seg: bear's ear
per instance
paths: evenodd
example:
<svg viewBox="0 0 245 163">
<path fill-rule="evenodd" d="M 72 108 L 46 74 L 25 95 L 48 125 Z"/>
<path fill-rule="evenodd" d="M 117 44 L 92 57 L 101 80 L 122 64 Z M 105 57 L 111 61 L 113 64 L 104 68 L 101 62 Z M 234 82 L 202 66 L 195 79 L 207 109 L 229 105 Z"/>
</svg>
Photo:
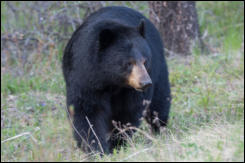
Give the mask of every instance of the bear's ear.
<svg viewBox="0 0 245 163">
<path fill-rule="evenodd" d="M 145 38 L 145 20 L 143 19 L 141 19 L 138 27 L 137 28 L 138 31 L 143 38 Z"/>
<path fill-rule="evenodd" d="M 100 32 L 99 37 L 99 50 L 103 50 L 107 48 L 115 41 L 115 37 L 116 37 L 114 32 L 110 29 L 104 29 Z"/>
</svg>

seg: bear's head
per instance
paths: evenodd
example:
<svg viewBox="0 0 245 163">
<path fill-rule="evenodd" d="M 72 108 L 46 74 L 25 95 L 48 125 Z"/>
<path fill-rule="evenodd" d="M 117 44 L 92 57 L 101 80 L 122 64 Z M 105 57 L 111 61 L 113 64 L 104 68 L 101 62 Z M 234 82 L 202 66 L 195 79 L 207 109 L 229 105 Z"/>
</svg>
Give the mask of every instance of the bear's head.
<svg viewBox="0 0 245 163">
<path fill-rule="evenodd" d="M 123 87 L 130 87 L 135 89 L 138 91 L 142 91 L 146 88 L 152 85 L 152 81 L 150 76 L 151 66 L 151 51 L 149 46 L 145 38 L 145 23 L 142 19 L 137 27 L 131 27 L 120 24 L 113 22 L 108 23 L 101 28 L 98 33 L 97 42 L 97 64 L 99 68 L 99 73 L 103 76 L 104 82 L 111 85 L 115 85 Z"/>
</svg>

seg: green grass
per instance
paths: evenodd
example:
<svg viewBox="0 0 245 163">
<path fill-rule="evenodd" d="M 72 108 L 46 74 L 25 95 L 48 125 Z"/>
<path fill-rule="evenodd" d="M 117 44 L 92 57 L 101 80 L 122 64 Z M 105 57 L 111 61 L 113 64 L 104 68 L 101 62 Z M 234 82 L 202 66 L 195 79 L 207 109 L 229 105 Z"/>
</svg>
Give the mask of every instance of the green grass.
<svg viewBox="0 0 245 163">
<path fill-rule="evenodd" d="M 144 121 L 139 130 L 129 141 L 127 147 L 116 151 L 112 154 L 101 157 L 97 154 L 89 156 L 77 149 L 72 136 L 72 131 L 65 110 L 65 84 L 62 75 L 61 66 L 62 46 L 58 46 L 55 54 L 45 58 L 36 57 L 30 67 L 25 67 L 24 73 L 19 75 L 10 71 L 19 67 L 14 65 L 6 67 L 1 66 L 1 161 L 244 161 L 244 52 L 243 48 L 244 44 L 243 30 L 244 18 L 240 9 L 242 2 L 198 2 L 197 5 L 201 30 L 209 32 L 205 40 L 216 50 L 207 55 L 203 55 L 198 49 L 194 49 L 192 55 L 187 57 L 171 56 L 167 58 L 170 74 L 171 89 L 173 97 L 168 127 L 159 135 L 153 135 Z M 21 134 L 25 134 L 11 140 L 7 139 Z"/>
<path fill-rule="evenodd" d="M 64 83 L 61 75 L 61 71 L 55 72 L 60 75 L 55 76 L 56 81 L 54 89 L 53 84 L 53 73 L 27 78 L 15 78 L 7 75 L 2 76 L 2 98 L 1 111 L 3 126 L 1 132 L 1 141 L 5 140 L 9 138 L 25 132 L 31 132 L 33 136 L 38 142 L 34 142 L 29 136 L 23 136 L 7 142 L 1 143 L 1 151 L 2 161 L 62 161 L 67 160 L 78 161 L 84 159 L 102 161 L 117 161 L 126 159 L 128 161 L 179 161 L 183 160 L 202 161 L 242 161 L 244 157 L 244 85 L 244 55 L 239 52 L 235 52 L 228 55 L 219 54 L 206 56 L 190 56 L 187 58 L 168 58 L 168 62 L 170 70 L 170 79 L 172 86 L 172 92 L 173 98 L 169 124 L 165 132 L 157 136 L 151 134 L 145 123 L 141 126 L 141 130 L 150 135 L 154 139 L 150 140 L 143 134 L 137 133 L 131 141 L 126 149 L 122 149 L 112 155 L 101 158 L 97 156 L 90 158 L 88 157 L 75 147 L 75 143 L 72 137 L 71 130 L 66 115 L 64 90 Z M 40 82 L 33 85 L 30 83 L 41 80 L 45 77 L 45 82 Z M 138 155 L 130 157 L 134 153 Z"/>
</svg>

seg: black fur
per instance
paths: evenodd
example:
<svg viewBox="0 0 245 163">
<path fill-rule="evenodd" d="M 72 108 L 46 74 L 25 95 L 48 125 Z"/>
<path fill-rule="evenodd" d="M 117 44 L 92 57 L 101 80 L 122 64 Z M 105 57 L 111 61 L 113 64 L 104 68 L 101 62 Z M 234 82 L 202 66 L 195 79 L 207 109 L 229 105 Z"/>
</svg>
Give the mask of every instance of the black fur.
<svg viewBox="0 0 245 163">
<path fill-rule="evenodd" d="M 112 120 L 125 124 L 129 123 L 133 126 L 139 127 L 142 113 L 145 108 L 143 104 L 143 100 L 147 100 L 152 101 L 146 115 L 147 122 L 151 124 L 154 131 L 158 132 L 160 126 L 166 126 L 170 107 L 170 90 L 167 66 L 164 56 L 162 41 L 158 32 L 152 23 L 145 17 L 137 11 L 123 7 L 107 7 L 99 10 L 88 17 L 85 21 L 73 34 L 65 49 L 62 68 L 66 83 L 67 103 L 67 107 L 74 106 L 73 122 L 77 131 L 74 130 L 74 136 L 80 146 L 86 151 L 94 150 L 101 151 L 97 139 L 91 130 L 86 117 L 89 119 L 105 153 L 111 152 L 114 147 L 122 142 L 119 137 L 115 137 L 116 132 L 112 132 L 113 127 Z M 139 92 L 134 89 L 129 87 L 125 82 L 132 68 L 130 64 L 132 60 L 136 60 L 142 57 L 146 59 L 145 67 L 150 75 L 153 85 L 144 92 Z M 157 115 L 160 120 L 157 124 L 153 122 Z M 111 137 L 108 141 L 106 135 L 112 131 Z"/>
</svg>

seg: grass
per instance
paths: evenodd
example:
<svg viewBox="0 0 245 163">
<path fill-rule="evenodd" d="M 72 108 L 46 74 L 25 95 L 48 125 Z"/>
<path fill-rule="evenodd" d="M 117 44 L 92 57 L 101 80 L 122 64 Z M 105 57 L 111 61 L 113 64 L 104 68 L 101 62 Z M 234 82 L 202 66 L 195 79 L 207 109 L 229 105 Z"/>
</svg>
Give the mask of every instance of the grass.
<svg viewBox="0 0 245 163">
<path fill-rule="evenodd" d="M 19 77 L 2 76 L 2 100 L 1 109 L 2 120 L 1 141 L 5 140 L 9 138 L 25 132 L 30 132 L 37 142 L 33 141 L 29 136 L 23 136 L 13 140 L 1 143 L 1 151 L 2 161 L 63 161 L 67 160 L 78 161 L 85 159 L 97 161 L 117 161 L 126 159 L 126 161 L 195 161 L 242 161 L 244 157 L 244 59 L 244 55 L 239 52 L 235 52 L 226 55 L 220 54 L 205 56 L 189 56 L 188 59 L 184 58 L 179 59 L 174 57 L 168 58 L 168 62 L 170 69 L 170 80 L 172 84 L 172 93 L 173 97 L 172 108 L 170 116 L 169 125 L 164 133 L 158 136 L 152 135 L 153 140 L 147 139 L 143 134 L 137 133 L 132 140 L 133 144 L 129 144 L 127 148 L 108 156 L 101 158 L 97 156 L 89 158 L 78 149 L 76 149 L 64 108 L 65 108 L 65 99 L 64 92 L 59 90 L 64 90 L 64 83 L 61 77 L 55 76 L 56 73 L 61 76 L 61 71 L 57 69 L 57 72 L 28 78 Z M 145 123 L 141 126 L 141 130 L 149 134 L 149 130 Z M 30 83 L 40 80 L 42 81 L 44 77 L 47 79 L 42 82 L 36 83 L 36 86 Z M 137 155 L 130 157 L 132 154 L 139 152 Z M 61 80 L 54 83 L 54 75 L 56 80 Z M 52 85 L 56 85 L 55 89 Z"/>
<path fill-rule="evenodd" d="M 7 68 L 1 65 L 1 161 L 244 161 L 244 53 L 243 32 L 244 26 L 238 25 L 244 22 L 244 17 L 239 14 L 240 9 L 233 10 L 242 3 L 215 2 L 197 2 L 201 30 L 209 32 L 204 40 L 215 50 L 208 55 L 201 54 L 198 50 L 194 50 L 192 55 L 187 57 L 173 56 L 167 57 L 170 74 L 171 87 L 173 99 L 168 127 L 159 135 L 152 135 L 147 125 L 144 121 L 140 128 L 141 132 L 137 132 L 126 147 L 116 151 L 112 154 L 101 157 L 97 155 L 88 156 L 76 147 L 65 109 L 65 84 L 62 75 L 60 57 L 62 52 L 61 47 L 57 50 L 58 56 L 50 55 L 48 59 L 37 57 L 31 68 L 27 67 L 25 73 L 20 75 L 11 73 L 11 69 L 19 68 L 13 65 Z M 8 140 L 8 139 L 19 135 L 16 139 Z M 222 13 L 226 19 L 221 19 Z"/>
</svg>

